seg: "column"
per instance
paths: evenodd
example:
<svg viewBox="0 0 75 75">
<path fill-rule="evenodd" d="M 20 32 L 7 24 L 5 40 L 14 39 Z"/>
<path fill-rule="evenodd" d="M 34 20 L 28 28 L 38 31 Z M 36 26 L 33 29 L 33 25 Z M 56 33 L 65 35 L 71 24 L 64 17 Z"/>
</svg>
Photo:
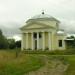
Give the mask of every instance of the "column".
<svg viewBox="0 0 75 75">
<path fill-rule="evenodd" d="M 34 50 L 33 38 L 33 31 L 31 34 L 32 46 L 32 50 Z"/>
<path fill-rule="evenodd" d="M 50 36 L 50 32 L 48 32 L 48 47 L 50 51 L 51 49 L 51 41 Z"/>
<path fill-rule="evenodd" d="M 26 33 L 26 49 L 28 49 L 28 33 Z"/>
<path fill-rule="evenodd" d="M 23 39 L 24 40 L 23 36 L 24 34 L 22 32 L 22 36 L 21 47 L 22 52 L 23 50 L 24 46 L 23 48 L 24 44 L 23 41 L 24 43 Z"/>
<path fill-rule="evenodd" d="M 43 46 L 42 44 L 43 50 L 45 50 L 45 32 L 42 32 L 42 42 Z"/>
<path fill-rule="evenodd" d="M 39 48 L 39 32 L 37 32 L 37 51 Z"/>
</svg>

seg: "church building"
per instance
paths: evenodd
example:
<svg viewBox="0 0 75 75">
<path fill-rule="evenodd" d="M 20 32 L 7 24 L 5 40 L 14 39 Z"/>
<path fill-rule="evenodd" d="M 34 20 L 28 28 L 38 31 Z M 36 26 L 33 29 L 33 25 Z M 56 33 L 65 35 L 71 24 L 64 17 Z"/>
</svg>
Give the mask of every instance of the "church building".
<svg viewBox="0 0 75 75">
<path fill-rule="evenodd" d="M 66 48 L 65 42 L 65 38 L 66 34 L 65 34 L 63 30 L 62 32 L 59 28 L 59 25 L 60 21 L 59 21 L 55 18 L 51 16 L 46 14 L 43 12 L 42 13 L 33 17 L 26 21 L 26 24 L 22 27 L 20 28 L 22 36 L 21 46 L 21 50 L 43 50 L 41 51 L 47 50 L 51 51 L 52 50 L 65 50 Z"/>
</svg>

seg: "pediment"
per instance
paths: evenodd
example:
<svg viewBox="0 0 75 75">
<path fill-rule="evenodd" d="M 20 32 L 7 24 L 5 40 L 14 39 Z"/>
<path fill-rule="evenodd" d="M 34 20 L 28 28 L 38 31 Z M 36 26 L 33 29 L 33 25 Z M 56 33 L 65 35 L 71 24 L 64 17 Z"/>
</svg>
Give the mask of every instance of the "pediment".
<svg viewBox="0 0 75 75">
<path fill-rule="evenodd" d="M 45 28 L 50 28 L 48 27 L 52 28 L 54 27 L 51 27 L 45 24 L 34 22 L 35 23 L 30 23 L 22 27 L 21 29 L 32 29 Z"/>
</svg>

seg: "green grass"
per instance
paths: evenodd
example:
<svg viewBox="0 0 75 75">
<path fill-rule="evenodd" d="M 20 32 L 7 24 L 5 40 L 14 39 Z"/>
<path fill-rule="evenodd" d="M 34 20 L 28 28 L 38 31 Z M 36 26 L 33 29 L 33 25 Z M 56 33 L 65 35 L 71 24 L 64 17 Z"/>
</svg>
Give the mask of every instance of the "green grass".
<svg viewBox="0 0 75 75">
<path fill-rule="evenodd" d="M 65 71 L 65 75 L 75 75 L 75 55 L 70 55 L 72 56 L 68 55 L 70 56 L 66 56 L 67 60 L 68 60 L 69 66 L 66 72 Z"/>
<path fill-rule="evenodd" d="M 65 64 L 68 64 L 68 67 L 64 74 L 65 75 L 75 75 L 75 55 L 49 55 L 49 58 L 52 59 L 56 59 L 61 61 Z"/>
<path fill-rule="evenodd" d="M 21 52 L 17 58 L 16 59 L 15 51 L 0 51 L 0 75 L 23 75 L 23 74 L 33 70 L 36 70 L 45 64 L 43 62 L 41 59 L 41 56 L 36 57 L 38 56 L 36 55 L 31 55 L 22 53 Z"/>
<path fill-rule="evenodd" d="M 33 50 L 35 51 L 29 50 L 24 50 L 23 52 L 26 54 L 43 54 L 56 55 L 71 55 L 75 54 L 75 49 L 68 49 L 66 50 L 51 50 L 53 51 L 46 50 L 42 51 L 44 50 Z"/>
<path fill-rule="evenodd" d="M 54 51 L 49 53 L 48 51 L 43 51 L 45 52 L 40 51 L 32 52 L 27 51 L 26 53 L 26 51 L 22 52 L 19 52 L 18 57 L 16 57 L 16 51 L 14 50 L 0 50 L 0 75 L 24 75 L 24 74 L 29 72 L 32 71 L 36 70 L 45 65 L 43 61 L 44 57 L 41 55 L 45 55 L 49 57 L 49 59 L 56 59 L 54 58 L 59 59 L 63 62 L 64 60 L 64 64 L 68 63 L 69 65 L 67 71 L 66 70 L 65 75 L 75 75 L 75 55 L 64 55 L 64 52 L 62 51 Z"/>
</svg>

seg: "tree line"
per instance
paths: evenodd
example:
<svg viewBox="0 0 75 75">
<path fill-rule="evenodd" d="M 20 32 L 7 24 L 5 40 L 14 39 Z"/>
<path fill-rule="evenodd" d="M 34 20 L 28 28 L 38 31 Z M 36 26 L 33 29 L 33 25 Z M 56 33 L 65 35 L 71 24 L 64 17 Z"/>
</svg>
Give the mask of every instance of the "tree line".
<svg viewBox="0 0 75 75">
<path fill-rule="evenodd" d="M 1 28 L 0 30 L 0 49 L 10 49 L 21 48 L 21 41 L 16 41 L 13 39 L 7 39 L 3 34 Z"/>
</svg>

